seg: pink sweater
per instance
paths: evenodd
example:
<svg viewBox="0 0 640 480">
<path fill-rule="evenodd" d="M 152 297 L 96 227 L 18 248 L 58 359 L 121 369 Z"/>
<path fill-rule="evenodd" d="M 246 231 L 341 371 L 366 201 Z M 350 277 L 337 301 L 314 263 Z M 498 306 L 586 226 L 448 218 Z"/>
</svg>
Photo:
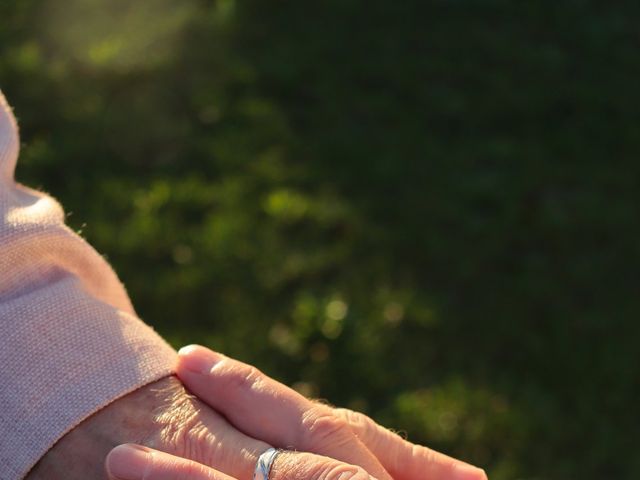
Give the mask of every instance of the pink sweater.
<svg viewBox="0 0 640 480">
<path fill-rule="evenodd" d="M 84 419 L 121 396 L 171 373 L 175 358 L 175 351 L 137 316 L 122 284 L 102 256 L 64 224 L 64 214 L 60 205 L 51 197 L 16 183 L 14 173 L 19 147 L 17 124 L 4 98 L 0 92 L 0 366 L 0 480 L 21 479 L 58 439 Z"/>
</svg>

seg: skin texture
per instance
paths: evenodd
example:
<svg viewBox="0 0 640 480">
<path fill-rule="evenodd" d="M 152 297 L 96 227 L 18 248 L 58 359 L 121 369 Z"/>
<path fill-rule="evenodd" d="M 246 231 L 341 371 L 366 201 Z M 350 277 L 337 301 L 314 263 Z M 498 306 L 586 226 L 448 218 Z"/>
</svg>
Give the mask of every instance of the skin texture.
<svg viewBox="0 0 640 480">
<path fill-rule="evenodd" d="M 182 427 L 196 416 L 201 405 L 188 394 L 178 379 L 173 376 L 143 387 L 128 395 L 119 399 L 90 417 L 62 438 L 38 463 L 26 478 L 30 480 L 53 480 L 94 479 L 99 480 L 108 478 L 104 469 L 104 459 L 111 449 L 121 443 L 133 442 L 169 450 L 178 455 L 185 453 L 172 438 L 173 435 L 179 435 Z"/>
<path fill-rule="evenodd" d="M 312 402 L 252 367 L 201 347 L 182 349 L 177 371 L 181 378 L 170 377 L 145 387 L 116 401 L 75 428 L 47 453 L 27 478 L 53 480 L 136 478 L 151 480 L 251 479 L 258 456 L 271 446 L 293 450 L 278 455 L 269 480 L 299 479 L 312 480 L 416 480 L 424 478 L 435 480 L 487 480 L 484 472 L 457 460 L 405 441 L 361 414 Z M 141 476 L 122 476 L 117 473 L 137 465 Z M 121 447 L 114 449 L 117 444 L 138 444 L 145 448 Z M 181 382 L 200 397 L 191 395 Z"/>
<path fill-rule="evenodd" d="M 161 456 L 165 467 L 158 470 L 157 475 L 144 479 L 198 480 L 205 478 L 250 480 L 258 456 L 270 446 L 245 435 L 234 428 L 220 415 L 198 399 L 188 393 L 177 378 L 171 377 L 144 387 L 116 401 L 83 422 L 64 437 L 45 455 L 26 478 L 30 480 L 91 480 L 114 479 L 105 469 L 105 458 L 113 448 L 122 443 L 133 443 L 152 448 Z M 291 452 L 280 456 L 270 479 L 332 480 L 343 474 L 355 476 L 354 480 L 370 478 L 362 468 L 304 452 Z M 172 461 L 163 452 L 197 462 Z M 203 468 L 203 465 L 214 466 L 219 469 Z"/>
<path fill-rule="evenodd" d="M 246 435 L 234 428 L 224 418 L 198 399 L 187 392 L 178 379 L 171 377 L 144 387 L 118 400 L 83 422 L 64 437 L 46 454 L 26 478 L 30 480 L 99 480 L 117 478 L 108 475 L 104 459 L 117 444 L 134 443 L 154 449 L 161 457 L 156 456 L 156 467 L 163 464 L 165 468 L 157 468 L 157 472 L 148 472 L 144 480 L 169 479 L 174 480 L 226 479 L 230 477 L 243 480 L 251 479 L 257 458 L 269 445 Z M 344 473 L 364 479 L 370 477 L 362 468 L 305 452 L 291 452 L 279 456 L 277 467 L 273 470 L 270 480 L 298 479 L 313 480 L 332 480 Z M 193 460 L 198 463 L 174 460 L 162 453 Z M 202 465 L 217 467 L 217 471 Z"/>
<path fill-rule="evenodd" d="M 275 447 L 312 452 L 362 467 L 371 475 L 382 480 L 416 480 L 426 478 L 436 480 L 485 480 L 486 476 L 482 470 L 422 446 L 412 444 L 377 424 L 365 415 L 345 409 L 337 409 L 312 401 L 264 374 L 252 366 L 225 356 L 204 347 L 194 345 L 180 349 L 177 374 L 187 388 L 210 406 L 221 413 L 238 428 L 249 435 L 263 439 Z"/>
</svg>

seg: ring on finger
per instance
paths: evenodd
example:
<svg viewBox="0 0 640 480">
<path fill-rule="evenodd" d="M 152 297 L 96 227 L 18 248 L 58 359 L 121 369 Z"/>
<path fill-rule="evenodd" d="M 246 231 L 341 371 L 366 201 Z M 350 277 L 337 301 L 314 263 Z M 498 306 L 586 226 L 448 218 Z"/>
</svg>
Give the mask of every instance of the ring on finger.
<svg viewBox="0 0 640 480">
<path fill-rule="evenodd" d="M 269 448 L 259 456 L 256 462 L 255 468 L 253 476 L 253 480 L 269 480 L 269 476 L 274 462 L 276 458 L 282 451 L 281 449 Z"/>
</svg>

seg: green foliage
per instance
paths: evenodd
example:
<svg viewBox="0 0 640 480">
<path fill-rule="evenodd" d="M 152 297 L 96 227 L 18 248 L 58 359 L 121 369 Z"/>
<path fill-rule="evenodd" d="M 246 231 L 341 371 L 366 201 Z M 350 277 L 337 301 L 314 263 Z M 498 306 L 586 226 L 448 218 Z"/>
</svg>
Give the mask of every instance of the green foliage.
<svg viewBox="0 0 640 480">
<path fill-rule="evenodd" d="M 22 0 L 0 4 L 0 83 L 19 118 L 24 145 L 18 179 L 53 193 L 69 211 L 69 223 L 109 258 L 127 286 L 140 315 L 178 346 L 190 342 L 204 343 L 252 363 L 306 393 L 361 410 L 421 442 L 487 467 L 491 479 L 638 478 L 640 462 L 633 453 L 639 418 L 637 275 L 639 265 L 637 159 L 640 149 L 637 31 L 638 5 L 626 1 L 606 6 L 596 1 L 516 2 L 493 0 L 370 2 L 222 1 Z"/>
</svg>

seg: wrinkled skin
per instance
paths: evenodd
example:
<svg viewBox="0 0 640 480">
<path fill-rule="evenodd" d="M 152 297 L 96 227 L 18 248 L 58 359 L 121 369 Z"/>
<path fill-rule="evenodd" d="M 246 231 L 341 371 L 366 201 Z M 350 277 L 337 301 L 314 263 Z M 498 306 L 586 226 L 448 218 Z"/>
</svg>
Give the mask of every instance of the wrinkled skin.
<svg viewBox="0 0 640 480">
<path fill-rule="evenodd" d="M 311 401 L 251 366 L 199 346 L 181 348 L 176 371 L 180 378 L 170 377 L 144 387 L 116 401 L 80 424 L 56 444 L 42 459 L 27 478 L 41 480 L 106 479 L 105 458 L 110 471 L 132 460 L 107 455 L 117 444 L 132 443 L 155 449 L 154 460 L 144 468 L 144 479 L 198 480 L 203 479 L 251 479 L 258 455 L 273 446 L 289 450 L 279 455 L 270 474 L 270 480 L 415 480 L 426 478 L 433 480 L 487 480 L 482 470 L 422 446 L 411 444 L 360 413 L 334 408 Z M 200 397 L 190 396 L 183 384 Z"/>
<path fill-rule="evenodd" d="M 198 428 L 203 408 L 208 409 L 199 400 L 188 394 L 178 379 L 173 376 L 143 387 L 128 395 L 119 399 L 90 417 L 66 435 L 43 457 L 26 478 L 30 480 L 66 480 L 107 479 L 104 467 L 104 460 L 109 451 L 118 444 L 132 442 L 163 450 L 176 455 L 193 457 L 195 445 L 199 443 L 198 437 L 203 434 L 202 428 Z"/>
</svg>

